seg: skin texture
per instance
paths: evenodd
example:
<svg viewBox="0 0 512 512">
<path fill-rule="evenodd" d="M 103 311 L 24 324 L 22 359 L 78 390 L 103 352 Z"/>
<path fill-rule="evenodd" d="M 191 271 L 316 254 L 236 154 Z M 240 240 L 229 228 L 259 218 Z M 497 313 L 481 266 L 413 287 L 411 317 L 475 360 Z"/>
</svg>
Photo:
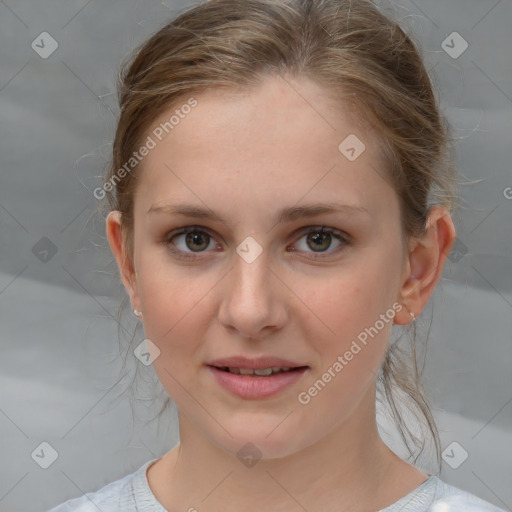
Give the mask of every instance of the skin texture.
<svg viewBox="0 0 512 512">
<path fill-rule="evenodd" d="M 141 162 L 134 206 L 134 257 L 124 253 L 119 212 L 112 212 L 107 219 L 107 234 L 133 308 L 142 312 L 145 334 L 161 351 L 152 366 L 179 410 L 180 443 L 147 470 L 152 492 L 167 510 L 235 511 L 248 510 L 369 511 L 387 507 L 425 481 L 428 476 L 395 456 L 379 438 L 375 420 L 375 380 L 389 341 L 392 325 L 410 323 L 410 311 L 419 316 L 434 290 L 455 239 L 455 230 L 449 212 L 439 205 L 431 209 L 427 233 L 406 247 L 402 244 L 398 196 L 383 175 L 377 135 L 355 123 L 348 111 L 331 101 L 324 89 L 309 81 L 269 77 L 257 88 L 240 92 L 212 90 L 197 97 L 198 104 Z M 235 355 L 284 357 L 310 367 L 294 386 L 262 400 L 246 400 L 230 394 L 216 383 L 205 364 L 213 359 Z M 310 388 L 365 329 L 373 325 L 395 303 L 403 307 L 306 406 L 298 402 L 297 394 Z M 369 213 L 325 214 L 278 224 L 273 220 L 280 209 L 328 201 L 365 207 Z M 149 208 L 180 202 L 216 211 L 226 222 L 147 212 Z M 333 238 L 309 242 L 305 227 L 327 227 L 349 234 L 350 244 Z M 352 163 L 337 148 L 349 134 L 355 134 L 365 145 L 365 151 Z M 250 235 L 264 250 L 251 264 L 238 255 L 235 249 Z M 256 465 L 247 468 L 235 454 L 250 441 L 263 455 Z M 200 226 L 199 253 L 181 233 L 170 241 L 172 233 L 185 226 Z M 196 258 L 187 260 L 170 251 L 172 247 Z M 155 120 L 155 125 L 169 118 L 175 107 Z"/>
</svg>

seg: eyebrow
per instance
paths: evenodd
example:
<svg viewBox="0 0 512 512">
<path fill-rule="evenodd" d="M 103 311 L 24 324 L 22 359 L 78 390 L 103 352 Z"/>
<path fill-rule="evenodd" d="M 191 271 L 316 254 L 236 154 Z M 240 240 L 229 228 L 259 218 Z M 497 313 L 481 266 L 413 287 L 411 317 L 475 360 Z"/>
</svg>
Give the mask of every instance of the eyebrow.
<svg viewBox="0 0 512 512">
<path fill-rule="evenodd" d="M 290 222 L 299 218 L 318 216 L 324 214 L 344 213 L 349 214 L 362 214 L 371 216 L 369 211 L 365 207 L 357 205 L 341 204 L 326 202 L 302 206 L 295 206 L 283 209 L 275 216 L 275 223 Z M 160 206 L 155 205 L 151 206 L 147 213 L 163 213 L 170 215 L 189 217 L 219 221 L 226 224 L 225 220 L 220 216 L 211 210 L 193 205 L 187 204 L 169 204 Z"/>
</svg>

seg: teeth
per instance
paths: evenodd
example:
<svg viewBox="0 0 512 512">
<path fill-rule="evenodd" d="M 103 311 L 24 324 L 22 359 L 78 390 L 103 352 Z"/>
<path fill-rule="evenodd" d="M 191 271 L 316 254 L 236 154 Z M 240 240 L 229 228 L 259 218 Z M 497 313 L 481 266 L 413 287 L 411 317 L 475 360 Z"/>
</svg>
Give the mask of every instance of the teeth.
<svg viewBox="0 0 512 512">
<path fill-rule="evenodd" d="M 266 369 L 262 369 L 254 370 L 254 373 L 257 375 L 266 376 L 271 375 L 273 371 L 272 368 L 268 368 Z"/>
<path fill-rule="evenodd" d="M 286 367 L 274 367 L 262 369 L 255 369 L 257 370 L 249 369 L 242 369 L 231 367 L 226 368 L 229 372 L 235 374 L 247 375 L 251 375 L 268 376 L 277 373 L 290 371 L 290 368 Z"/>
</svg>

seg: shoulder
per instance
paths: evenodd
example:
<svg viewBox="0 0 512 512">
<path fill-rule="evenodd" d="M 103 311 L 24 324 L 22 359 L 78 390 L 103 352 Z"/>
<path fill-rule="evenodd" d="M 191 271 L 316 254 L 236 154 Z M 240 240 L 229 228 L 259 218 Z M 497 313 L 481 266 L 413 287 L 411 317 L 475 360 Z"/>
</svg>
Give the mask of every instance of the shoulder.
<svg viewBox="0 0 512 512">
<path fill-rule="evenodd" d="M 451 485 L 443 481 L 435 475 L 431 475 L 425 482 L 405 496 L 393 504 L 378 512 L 506 512 L 502 509 L 497 507 L 473 494 Z"/>
<path fill-rule="evenodd" d="M 468 492 L 451 485 L 443 481 L 437 477 L 434 477 L 436 484 L 433 501 L 427 512 L 505 512 L 504 510 Z"/>
<path fill-rule="evenodd" d="M 120 479 L 110 483 L 96 491 L 87 493 L 80 497 L 68 500 L 47 512 L 96 512 L 100 510 L 103 512 L 129 512 L 137 509 L 133 508 L 121 508 L 121 498 L 123 495 L 126 503 L 126 492 L 130 486 L 130 478 L 134 475 L 128 475 Z"/>
<path fill-rule="evenodd" d="M 119 508 L 119 501 L 124 489 L 127 477 L 126 477 L 111 483 L 96 491 L 87 493 L 82 496 L 67 501 L 48 511 L 49 512 L 97 512 L 99 508 L 103 512 L 121 512 L 122 508 Z"/>
<path fill-rule="evenodd" d="M 134 472 L 108 484 L 96 491 L 87 493 L 77 498 L 71 499 L 47 511 L 48 512 L 98 512 L 99 509 L 103 512 L 133 512 L 137 511 L 136 499 L 134 493 L 134 487 L 140 475 L 145 475 L 145 470 L 152 461 L 150 461 Z"/>
</svg>

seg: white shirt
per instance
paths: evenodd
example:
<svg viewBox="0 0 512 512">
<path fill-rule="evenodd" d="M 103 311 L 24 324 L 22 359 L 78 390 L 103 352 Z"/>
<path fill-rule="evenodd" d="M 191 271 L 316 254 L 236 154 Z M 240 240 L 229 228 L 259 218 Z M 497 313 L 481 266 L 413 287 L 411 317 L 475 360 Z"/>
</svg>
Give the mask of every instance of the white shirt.
<svg viewBox="0 0 512 512">
<path fill-rule="evenodd" d="M 165 508 L 158 502 L 150 489 L 146 474 L 148 467 L 159 459 L 154 459 L 146 463 L 133 473 L 113 482 L 94 492 L 87 493 L 80 497 L 69 500 L 46 512 L 96 512 L 100 511 L 105 512 L 167 512 Z M 376 512 L 505 512 L 505 511 L 469 493 L 444 482 L 437 477 L 433 475 L 414 490 L 391 505 Z"/>
</svg>

